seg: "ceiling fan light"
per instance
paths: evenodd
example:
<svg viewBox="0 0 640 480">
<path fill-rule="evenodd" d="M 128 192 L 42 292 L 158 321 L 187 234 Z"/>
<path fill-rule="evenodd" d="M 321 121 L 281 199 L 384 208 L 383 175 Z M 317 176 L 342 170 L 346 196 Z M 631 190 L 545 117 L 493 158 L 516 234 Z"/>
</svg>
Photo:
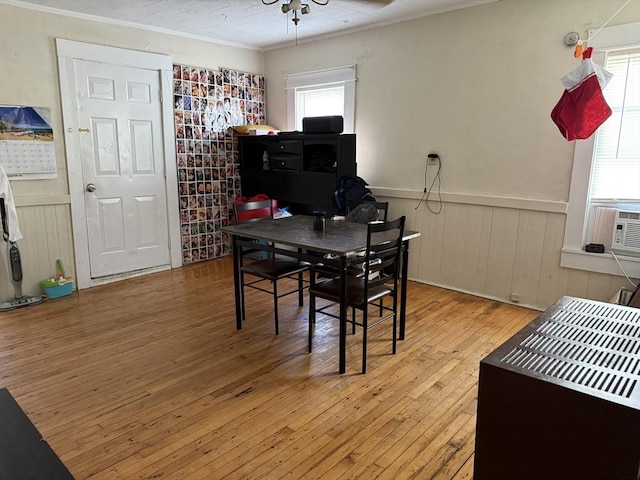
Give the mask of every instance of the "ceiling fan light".
<svg viewBox="0 0 640 480">
<path fill-rule="evenodd" d="M 302 6 L 301 11 L 302 14 L 306 14 L 310 13 L 310 9 L 309 5 L 306 5 L 306 4 Z"/>
<path fill-rule="evenodd" d="M 289 5 L 290 5 L 290 9 L 297 10 L 301 9 L 302 5 L 303 7 L 302 0 L 290 0 Z"/>
<path fill-rule="evenodd" d="M 287 13 L 292 9 L 291 4 L 284 3 L 281 8 L 283 13 Z"/>
</svg>

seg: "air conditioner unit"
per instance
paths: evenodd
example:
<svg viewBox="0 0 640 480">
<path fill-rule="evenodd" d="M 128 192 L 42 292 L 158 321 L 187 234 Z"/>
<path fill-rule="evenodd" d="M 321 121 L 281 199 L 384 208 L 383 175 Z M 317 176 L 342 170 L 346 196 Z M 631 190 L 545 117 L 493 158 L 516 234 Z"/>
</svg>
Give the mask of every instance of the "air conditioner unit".
<svg viewBox="0 0 640 480">
<path fill-rule="evenodd" d="M 612 245 L 611 250 L 616 253 L 633 256 L 640 256 L 640 211 L 620 210 L 619 208 L 616 213 L 613 231 Z"/>
</svg>

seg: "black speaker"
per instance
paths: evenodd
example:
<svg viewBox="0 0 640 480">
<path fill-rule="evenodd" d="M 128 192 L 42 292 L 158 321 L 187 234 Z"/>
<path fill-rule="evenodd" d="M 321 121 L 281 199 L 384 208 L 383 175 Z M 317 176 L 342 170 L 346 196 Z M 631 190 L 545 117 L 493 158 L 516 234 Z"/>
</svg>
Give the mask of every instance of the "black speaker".
<svg viewBox="0 0 640 480">
<path fill-rule="evenodd" d="M 302 119 L 303 133 L 342 133 L 344 128 L 344 121 L 342 116 L 325 116 L 321 117 L 305 117 Z"/>
</svg>

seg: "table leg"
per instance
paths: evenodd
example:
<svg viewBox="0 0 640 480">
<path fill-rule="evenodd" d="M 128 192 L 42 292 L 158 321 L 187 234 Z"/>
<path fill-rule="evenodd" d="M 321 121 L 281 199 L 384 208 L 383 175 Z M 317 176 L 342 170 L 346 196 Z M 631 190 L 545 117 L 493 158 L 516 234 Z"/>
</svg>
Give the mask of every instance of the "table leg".
<svg viewBox="0 0 640 480">
<path fill-rule="evenodd" d="M 233 266 L 234 278 L 234 293 L 235 301 L 236 323 L 236 327 L 238 330 L 242 328 L 242 310 L 241 306 L 242 302 L 242 287 L 240 284 L 240 247 L 237 243 L 237 238 L 234 234 L 232 238 Z"/>
<path fill-rule="evenodd" d="M 340 311 L 339 346 L 339 373 L 345 373 L 346 369 L 346 317 L 347 313 L 346 300 L 346 288 L 347 266 L 346 257 L 342 255 L 340 262 Z"/>
<path fill-rule="evenodd" d="M 400 327 L 399 340 L 405 340 L 405 330 L 406 308 L 407 283 L 409 247 L 409 241 L 403 242 L 402 255 L 402 272 L 401 281 L 400 304 Z"/>
</svg>

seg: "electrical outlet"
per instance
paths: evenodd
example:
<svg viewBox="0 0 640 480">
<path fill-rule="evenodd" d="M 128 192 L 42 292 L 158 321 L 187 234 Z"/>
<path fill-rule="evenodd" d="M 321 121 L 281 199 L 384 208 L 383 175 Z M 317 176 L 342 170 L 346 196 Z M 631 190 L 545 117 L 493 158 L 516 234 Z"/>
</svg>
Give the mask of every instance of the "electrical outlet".
<svg viewBox="0 0 640 480">
<path fill-rule="evenodd" d="M 510 295 L 510 300 L 514 303 L 519 303 L 520 301 L 520 294 L 518 293 L 512 292 Z"/>
<path fill-rule="evenodd" d="M 437 165 L 439 161 L 439 157 L 438 154 L 434 153 L 431 153 L 427 155 L 427 161 L 429 165 Z"/>
</svg>

